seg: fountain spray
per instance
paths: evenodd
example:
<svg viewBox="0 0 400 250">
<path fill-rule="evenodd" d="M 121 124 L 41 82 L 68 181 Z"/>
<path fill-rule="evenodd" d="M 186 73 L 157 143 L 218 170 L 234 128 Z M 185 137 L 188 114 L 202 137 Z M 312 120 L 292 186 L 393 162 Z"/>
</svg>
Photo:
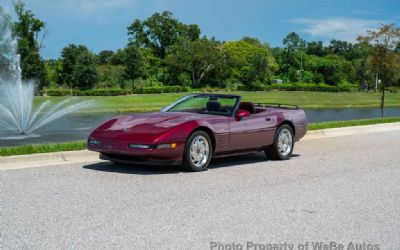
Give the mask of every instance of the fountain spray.
<svg viewBox="0 0 400 250">
<path fill-rule="evenodd" d="M 22 78 L 20 63 L 20 57 L 17 53 L 17 40 L 13 37 L 11 29 L 12 26 L 11 17 L 0 8 L 0 126 L 17 134 L 21 135 L 21 138 L 28 137 L 35 131 L 59 118 L 82 109 L 87 108 L 93 104 L 91 101 L 75 102 L 74 98 L 69 98 L 54 105 L 47 101 L 44 102 L 35 109 L 33 102 L 35 91 L 35 85 L 34 80 L 27 81 L 23 81 Z"/>
</svg>

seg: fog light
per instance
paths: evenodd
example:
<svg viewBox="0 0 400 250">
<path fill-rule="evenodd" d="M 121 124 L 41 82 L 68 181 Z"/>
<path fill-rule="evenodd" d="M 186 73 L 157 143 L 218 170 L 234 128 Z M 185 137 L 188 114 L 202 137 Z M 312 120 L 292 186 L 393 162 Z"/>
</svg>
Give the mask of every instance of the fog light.
<svg viewBox="0 0 400 250">
<path fill-rule="evenodd" d="M 173 144 L 161 144 L 157 146 L 157 149 L 164 149 L 171 148 L 173 149 L 177 147 L 177 144 L 175 143 L 171 143 Z"/>
<path fill-rule="evenodd" d="M 150 145 L 134 144 L 133 144 L 129 144 L 128 147 L 132 149 L 148 149 L 152 146 Z"/>
<path fill-rule="evenodd" d="M 88 140 L 88 144 L 93 145 L 100 145 L 101 143 L 101 141 L 100 140 L 90 139 Z"/>
</svg>

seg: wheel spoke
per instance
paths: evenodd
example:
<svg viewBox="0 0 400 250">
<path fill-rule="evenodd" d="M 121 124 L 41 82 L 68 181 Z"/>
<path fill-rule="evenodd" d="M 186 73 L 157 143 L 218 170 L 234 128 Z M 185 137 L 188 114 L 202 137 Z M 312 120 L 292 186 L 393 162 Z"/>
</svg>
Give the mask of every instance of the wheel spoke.
<svg viewBox="0 0 400 250">
<path fill-rule="evenodd" d="M 207 139 L 202 136 L 197 136 L 195 139 L 194 138 L 190 147 L 190 157 L 192 162 L 195 166 L 200 167 L 204 166 L 208 161 L 209 153 L 209 145 Z"/>
<path fill-rule="evenodd" d="M 293 146 L 293 141 L 291 132 L 287 129 L 285 128 L 281 130 L 278 136 L 277 147 L 278 145 L 278 150 L 282 155 L 286 156 L 290 154 Z"/>
</svg>

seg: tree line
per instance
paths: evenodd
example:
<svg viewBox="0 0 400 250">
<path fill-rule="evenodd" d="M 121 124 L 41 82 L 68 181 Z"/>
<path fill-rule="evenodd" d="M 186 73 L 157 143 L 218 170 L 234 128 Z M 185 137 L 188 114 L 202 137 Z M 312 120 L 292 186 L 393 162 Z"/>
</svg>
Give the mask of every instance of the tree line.
<svg viewBox="0 0 400 250">
<path fill-rule="evenodd" d="M 185 24 L 175 18 L 171 12 L 156 13 L 144 20 L 135 19 L 127 28 L 128 39 L 126 47 L 115 51 L 105 50 L 96 54 L 84 45 L 71 44 L 62 49 L 59 59 L 44 60 L 40 55 L 41 39 L 46 33 L 45 23 L 36 18 L 32 12 L 25 9 L 23 3 L 18 3 L 15 7 L 18 19 L 14 25 L 14 33 L 18 40 L 18 51 L 21 56 L 21 64 L 24 79 L 36 79 L 40 89 L 59 87 L 75 89 L 108 88 L 138 88 L 151 86 L 174 85 L 186 86 L 197 88 L 206 86 L 235 89 L 239 86 L 257 87 L 266 86 L 274 82 L 311 83 L 338 86 L 349 84 L 357 84 L 364 87 L 374 88 L 376 83 L 381 80 L 383 86 L 400 85 L 400 30 L 395 24 L 381 25 L 380 30 L 367 32 L 365 36 L 360 36 L 355 43 L 333 39 L 328 45 L 318 41 L 306 41 L 293 31 L 282 40 L 282 47 L 272 47 L 267 43 L 251 37 L 245 37 L 237 41 L 221 41 L 201 35 L 201 28 L 195 24 Z"/>
</svg>

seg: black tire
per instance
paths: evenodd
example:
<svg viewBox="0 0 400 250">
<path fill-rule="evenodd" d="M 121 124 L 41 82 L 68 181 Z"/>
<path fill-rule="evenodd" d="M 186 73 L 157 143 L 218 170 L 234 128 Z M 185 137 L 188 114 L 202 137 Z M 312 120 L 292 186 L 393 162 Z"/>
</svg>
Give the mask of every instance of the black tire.
<svg viewBox="0 0 400 250">
<path fill-rule="evenodd" d="M 268 159 L 275 160 L 286 160 L 290 159 L 291 156 L 293 151 L 294 145 L 294 134 L 292 129 L 289 125 L 285 124 L 284 124 L 279 127 L 278 128 L 276 132 L 274 137 L 274 141 L 273 145 L 265 151 L 266 155 L 267 155 Z M 283 151 L 279 149 L 279 144 L 278 140 L 281 133 L 285 133 L 286 135 L 290 136 L 292 142 L 287 144 L 291 144 L 290 149 L 290 151 L 288 148 L 286 152 L 281 152 Z"/>
<path fill-rule="evenodd" d="M 184 155 L 182 164 L 182 168 L 189 171 L 198 172 L 202 171 L 207 170 L 209 164 L 212 156 L 212 143 L 210 137 L 206 132 L 199 130 L 191 134 L 186 143 L 184 151 Z M 199 161 L 197 165 L 196 162 L 191 156 L 191 147 L 194 142 L 194 140 L 198 140 L 199 138 L 202 140 L 201 138 L 205 138 L 203 139 L 208 143 L 204 143 L 203 142 L 204 148 L 206 148 L 206 144 L 208 149 L 207 158 L 206 160 Z"/>
</svg>

